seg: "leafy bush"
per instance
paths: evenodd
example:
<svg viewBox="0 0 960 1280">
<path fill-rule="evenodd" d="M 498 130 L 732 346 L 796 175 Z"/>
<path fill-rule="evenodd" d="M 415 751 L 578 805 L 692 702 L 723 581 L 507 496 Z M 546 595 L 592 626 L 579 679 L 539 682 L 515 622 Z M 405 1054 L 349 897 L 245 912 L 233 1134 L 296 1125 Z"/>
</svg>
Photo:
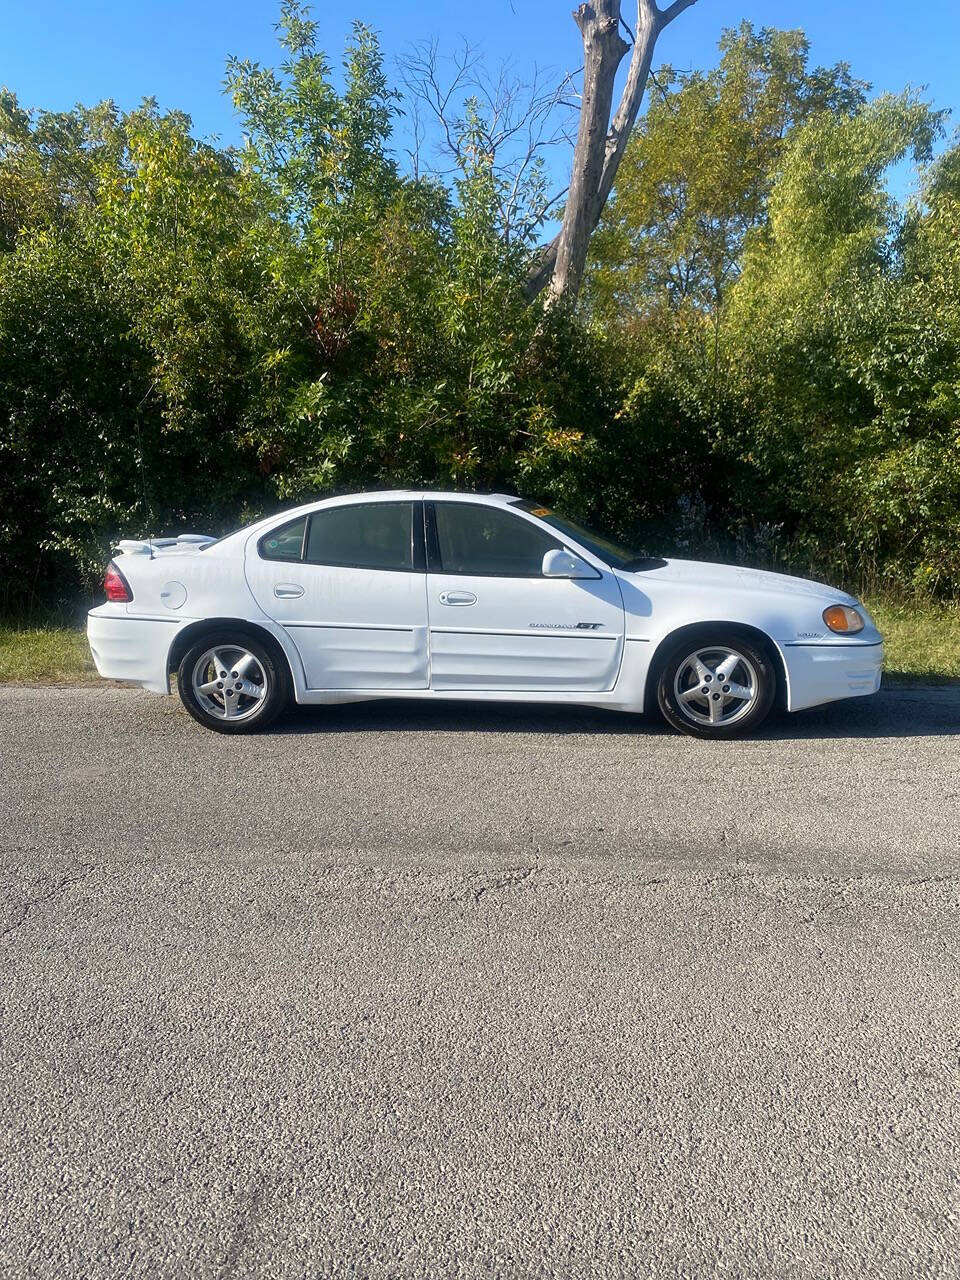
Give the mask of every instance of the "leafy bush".
<svg viewBox="0 0 960 1280">
<path fill-rule="evenodd" d="M 127 115 L 107 104 L 66 113 L 25 113 L 10 93 L 0 94 L 0 568 L 6 609 L 70 598 L 96 581 L 113 538 L 190 527 L 219 533 L 278 504 L 336 491 L 401 484 L 506 489 L 552 501 L 648 548 L 730 557 L 942 595 L 960 593 L 960 153 L 927 165 L 923 201 L 902 210 L 885 193 L 884 172 L 909 153 L 926 164 L 941 118 L 911 96 L 868 101 L 846 66 L 810 70 L 800 33 L 740 30 L 725 35 L 721 67 L 708 76 L 668 75 L 628 151 L 577 315 L 526 305 L 522 287 L 532 243 L 503 234 L 504 179 L 490 156 L 480 104 L 467 106 L 454 182 L 404 172 L 391 150 L 391 126 L 402 105 L 388 82 L 376 35 L 357 23 L 339 75 L 320 53 L 308 10 L 291 1 L 282 9 L 280 70 L 233 59 L 227 80 L 248 141 L 240 153 L 195 140 L 187 117 L 145 104 Z"/>
</svg>

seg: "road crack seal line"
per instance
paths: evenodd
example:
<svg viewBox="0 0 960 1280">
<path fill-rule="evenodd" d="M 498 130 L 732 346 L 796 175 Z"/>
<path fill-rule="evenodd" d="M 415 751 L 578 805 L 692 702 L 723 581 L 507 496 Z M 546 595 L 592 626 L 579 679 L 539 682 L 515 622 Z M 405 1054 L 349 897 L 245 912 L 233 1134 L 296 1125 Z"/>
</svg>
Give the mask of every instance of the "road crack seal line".
<svg viewBox="0 0 960 1280">
<path fill-rule="evenodd" d="M 78 874 L 74 873 L 63 877 L 51 886 L 47 892 L 25 900 L 20 903 L 16 909 L 18 914 L 13 920 L 0 931 L 1 938 L 21 928 L 35 908 L 53 900 L 70 887 L 83 881 L 92 869 L 92 864 L 85 864 Z"/>
<path fill-rule="evenodd" d="M 524 867 L 510 870 L 492 882 L 471 889 L 475 904 L 479 904 L 482 898 L 489 893 L 518 886 L 528 879 L 535 871 L 536 867 Z"/>
</svg>

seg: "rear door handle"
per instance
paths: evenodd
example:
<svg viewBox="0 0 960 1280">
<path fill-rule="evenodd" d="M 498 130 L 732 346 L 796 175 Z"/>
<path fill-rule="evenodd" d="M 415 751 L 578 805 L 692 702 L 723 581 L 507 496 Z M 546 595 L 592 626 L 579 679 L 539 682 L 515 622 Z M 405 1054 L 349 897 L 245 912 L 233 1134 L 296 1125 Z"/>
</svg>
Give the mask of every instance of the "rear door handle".
<svg viewBox="0 0 960 1280">
<path fill-rule="evenodd" d="M 441 604 L 452 606 L 469 606 L 476 603 L 477 597 L 473 593 L 466 591 L 442 591 L 439 596 L 439 600 Z"/>
<path fill-rule="evenodd" d="M 296 598 L 301 597 L 304 593 L 304 588 L 296 584 L 281 583 L 274 586 L 274 595 L 278 598 Z"/>
</svg>

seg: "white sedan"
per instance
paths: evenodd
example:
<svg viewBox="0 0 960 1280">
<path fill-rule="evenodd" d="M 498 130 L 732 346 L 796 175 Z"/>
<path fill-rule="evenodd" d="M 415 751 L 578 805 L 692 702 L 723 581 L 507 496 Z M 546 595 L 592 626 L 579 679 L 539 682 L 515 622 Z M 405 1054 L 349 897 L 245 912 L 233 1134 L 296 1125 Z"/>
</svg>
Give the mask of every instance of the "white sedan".
<svg viewBox="0 0 960 1280">
<path fill-rule="evenodd" d="M 638 713 L 656 705 L 672 727 L 697 736 L 722 739 L 757 728 L 776 701 L 791 711 L 879 690 L 884 654 L 882 638 L 862 605 L 850 595 L 812 581 L 749 569 L 680 560 L 642 557 L 543 506 L 509 496 L 399 491 L 331 498 L 271 517 L 216 541 L 200 536 L 121 542 L 105 576 L 106 603 L 88 613 L 89 643 L 100 675 L 168 694 L 173 673 L 185 708 L 203 725 L 223 733 L 263 728 L 289 703 L 330 704 L 386 697 L 579 704 Z"/>
</svg>

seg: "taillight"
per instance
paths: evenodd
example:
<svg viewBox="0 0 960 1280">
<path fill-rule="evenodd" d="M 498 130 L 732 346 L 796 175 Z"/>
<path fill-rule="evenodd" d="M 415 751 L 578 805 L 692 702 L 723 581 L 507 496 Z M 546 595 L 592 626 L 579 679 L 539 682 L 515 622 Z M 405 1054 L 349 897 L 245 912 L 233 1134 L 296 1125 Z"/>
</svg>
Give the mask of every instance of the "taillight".
<svg viewBox="0 0 960 1280">
<path fill-rule="evenodd" d="M 106 568 L 103 585 L 107 600 L 113 602 L 130 602 L 134 599 L 132 592 L 125 578 L 115 563 L 111 561 Z"/>
</svg>

